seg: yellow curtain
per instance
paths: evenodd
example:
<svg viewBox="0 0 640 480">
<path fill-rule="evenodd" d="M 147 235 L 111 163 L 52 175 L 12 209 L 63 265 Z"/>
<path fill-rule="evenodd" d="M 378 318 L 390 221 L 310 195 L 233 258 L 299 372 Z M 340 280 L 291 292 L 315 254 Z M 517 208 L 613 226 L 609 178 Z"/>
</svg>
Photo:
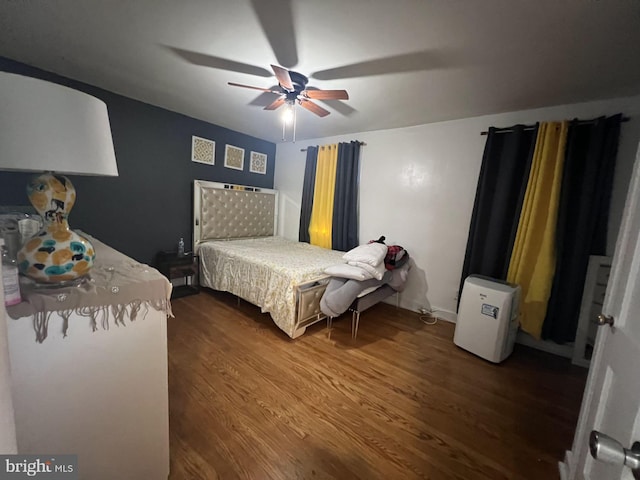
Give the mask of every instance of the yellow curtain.
<svg viewBox="0 0 640 480">
<path fill-rule="evenodd" d="M 336 144 L 319 147 L 316 171 L 313 205 L 309 227 L 310 243 L 328 249 L 332 249 L 332 227 L 336 173 L 338 150 L 338 145 Z"/>
<path fill-rule="evenodd" d="M 540 125 L 537 137 L 532 164 L 513 250 L 509 266 L 507 280 L 520 285 L 522 289 L 520 325 L 524 331 L 539 339 L 546 312 L 556 265 L 555 248 L 556 225 L 568 128 L 568 122 L 545 122 Z"/>
</svg>

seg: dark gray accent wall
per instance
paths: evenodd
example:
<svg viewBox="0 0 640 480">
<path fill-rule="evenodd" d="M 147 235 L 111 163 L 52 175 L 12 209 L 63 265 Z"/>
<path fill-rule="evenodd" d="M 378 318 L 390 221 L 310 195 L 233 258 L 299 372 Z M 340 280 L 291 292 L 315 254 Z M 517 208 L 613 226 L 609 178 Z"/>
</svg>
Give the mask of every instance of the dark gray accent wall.
<svg viewBox="0 0 640 480">
<path fill-rule="evenodd" d="M 175 249 L 181 236 L 189 246 L 192 240 L 192 180 L 197 179 L 267 188 L 273 188 L 276 144 L 144 103 L 7 59 L 0 57 L 0 70 L 39 78 L 71 87 L 99 98 L 107 104 L 119 173 L 118 177 L 69 176 L 77 190 L 77 202 L 69 217 L 71 228 L 82 230 L 138 261 L 152 264 L 157 251 Z M 25 189 L 31 174 L 0 171 L 0 205 L 29 205 Z M 199 136 L 216 142 L 215 166 L 191 162 L 191 135 Z M 224 153 L 226 143 L 245 149 L 244 171 L 224 168 Z M 268 158 L 266 175 L 249 173 L 249 156 L 251 151 L 263 152 Z M 248 108 L 242 104 L 237 108 Z"/>
</svg>

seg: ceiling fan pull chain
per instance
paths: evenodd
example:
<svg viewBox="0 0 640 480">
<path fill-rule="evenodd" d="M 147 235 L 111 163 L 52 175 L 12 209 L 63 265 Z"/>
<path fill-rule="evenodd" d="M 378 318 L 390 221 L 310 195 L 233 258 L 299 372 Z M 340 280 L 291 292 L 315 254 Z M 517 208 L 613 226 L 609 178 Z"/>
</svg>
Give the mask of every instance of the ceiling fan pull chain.
<svg viewBox="0 0 640 480">
<path fill-rule="evenodd" d="M 297 121 L 296 120 L 297 114 L 297 110 L 295 107 L 295 102 L 292 107 L 293 111 L 293 143 L 295 143 L 296 139 L 296 125 Z"/>
<path fill-rule="evenodd" d="M 284 120 L 282 123 L 283 127 L 282 136 L 282 140 L 284 143 L 285 139 L 286 127 L 286 123 Z"/>
</svg>

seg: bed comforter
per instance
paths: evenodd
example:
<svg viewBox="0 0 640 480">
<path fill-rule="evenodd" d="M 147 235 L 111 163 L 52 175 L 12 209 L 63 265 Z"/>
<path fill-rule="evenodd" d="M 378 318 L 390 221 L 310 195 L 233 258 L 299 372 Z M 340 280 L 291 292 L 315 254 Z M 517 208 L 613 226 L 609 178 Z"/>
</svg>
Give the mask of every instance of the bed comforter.
<svg viewBox="0 0 640 480">
<path fill-rule="evenodd" d="M 278 327 L 292 337 L 296 327 L 296 286 L 310 281 L 328 278 L 324 271 L 329 266 L 345 262 L 342 258 L 344 252 L 329 250 L 303 243 L 289 240 L 279 237 L 266 237 L 251 239 L 208 241 L 200 245 L 199 250 L 201 265 L 201 284 L 212 289 L 230 292 L 260 307 L 263 313 L 269 313 Z"/>
</svg>

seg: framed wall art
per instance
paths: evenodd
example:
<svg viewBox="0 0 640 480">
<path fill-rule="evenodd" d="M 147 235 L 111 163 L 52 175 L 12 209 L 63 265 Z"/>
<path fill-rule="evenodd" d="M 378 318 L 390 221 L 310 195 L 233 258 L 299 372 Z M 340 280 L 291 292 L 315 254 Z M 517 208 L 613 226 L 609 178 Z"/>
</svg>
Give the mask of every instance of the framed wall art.
<svg viewBox="0 0 640 480">
<path fill-rule="evenodd" d="M 250 172 L 262 174 L 266 174 L 267 168 L 267 155 L 262 153 L 251 151 L 250 158 Z"/>
<path fill-rule="evenodd" d="M 225 150 L 225 159 L 224 166 L 228 168 L 239 170 L 244 170 L 244 149 L 234 146 L 227 144 Z"/>
<path fill-rule="evenodd" d="M 196 136 L 192 136 L 192 146 L 191 159 L 193 162 L 202 163 L 210 165 L 215 165 L 215 143 L 214 141 Z"/>
</svg>

